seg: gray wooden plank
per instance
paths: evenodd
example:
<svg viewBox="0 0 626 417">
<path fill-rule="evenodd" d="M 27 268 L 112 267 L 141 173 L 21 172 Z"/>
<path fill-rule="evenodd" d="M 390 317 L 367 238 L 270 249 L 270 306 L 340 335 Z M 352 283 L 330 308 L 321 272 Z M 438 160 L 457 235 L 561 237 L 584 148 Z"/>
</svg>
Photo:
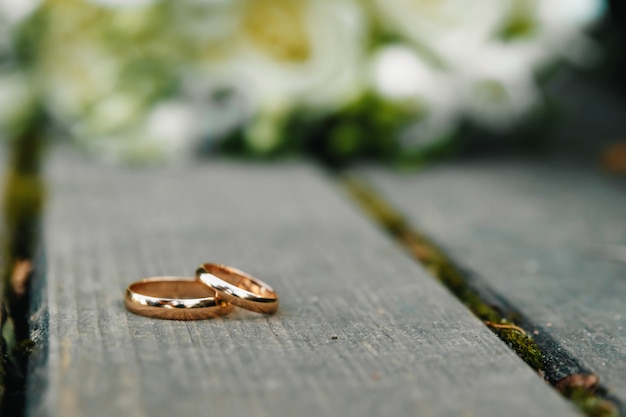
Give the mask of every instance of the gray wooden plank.
<svg viewBox="0 0 626 417">
<path fill-rule="evenodd" d="M 451 257 L 476 274 L 502 297 L 535 324 L 540 334 L 548 334 L 568 355 L 576 360 L 585 368 L 599 375 L 601 382 L 626 405 L 626 224 L 626 189 L 623 183 L 611 180 L 587 166 L 562 160 L 528 161 L 516 159 L 500 160 L 476 160 L 436 167 L 410 175 L 401 175 L 375 169 L 364 169 L 362 173 L 381 194 L 407 216 L 415 227 L 436 241 Z"/>
<path fill-rule="evenodd" d="M 578 413 L 532 371 L 446 291 L 364 217 L 324 176 L 310 166 L 295 164 L 269 166 L 213 161 L 159 169 L 116 168 L 91 162 L 64 152 L 55 153 L 49 168 L 51 200 L 45 223 L 49 327 L 47 371 L 36 373 L 32 382 L 44 387 L 42 393 L 31 392 L 27 416 L 158 416 L 175 415 L 296 416 L 307 415 L 376 416 L 387 415 L 566 416 Z M 156 321 L 125 312 L 122 302 L 123 291 L 129 282 L 150 275 L 191 274 L 201 261 L 215 261 L 233 265 L 270 282 L 281 296 L 281 311 L 270 318 L 240 311 L 225 319 L 191 322 Z"/>
</svg>

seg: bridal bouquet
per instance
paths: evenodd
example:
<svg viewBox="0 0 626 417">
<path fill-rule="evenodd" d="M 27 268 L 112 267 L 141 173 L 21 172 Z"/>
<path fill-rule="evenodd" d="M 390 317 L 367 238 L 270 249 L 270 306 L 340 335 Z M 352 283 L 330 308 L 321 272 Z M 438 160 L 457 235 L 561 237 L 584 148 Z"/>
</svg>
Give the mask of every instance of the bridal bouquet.
<svg viewBox="0 0 626 417">
<path fill-rule="evenodd" d="M 366 154 L 390 159 L 415 154 L 459 136 L 465 126 L 501 132 L 520 126 L 543 103 L 542 79 L 547 70 L 565 62 L 581 65 L 593 60 L 596 49 L 584 31 L 602 16 L 604 2 L 600 0 L 0 0 L 0 127 L 8 132 L 34 104 L 44 109 L 59 133 L 88 149 L 113 158 L 136 160 L 170 158 L 194 151 L 216 149 L 263 155 L 314 150 L 339 161 Z"/>
</svg>

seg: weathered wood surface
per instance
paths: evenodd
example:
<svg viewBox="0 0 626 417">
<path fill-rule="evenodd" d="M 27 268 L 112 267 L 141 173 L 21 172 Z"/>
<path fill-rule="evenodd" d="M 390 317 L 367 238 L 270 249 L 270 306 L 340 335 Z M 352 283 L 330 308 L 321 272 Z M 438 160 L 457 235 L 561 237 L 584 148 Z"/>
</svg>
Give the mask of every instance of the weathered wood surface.
<svg viewBox="0 0 626 417">
<path fill-rule="evenodd" d="M 626 187 L 623 181 L 613 180 L 589 167 L 564 161 L 478 160 L 437 167 L 409 175 L 401 175 L 374 169 L 360 171 L 384 198 L 406 215 L 415 228 L 427 234 L 446 250 L 453 259 L 476 274 L 510 304 L 533 322 L 541 334 L 547 333 L 566 352 L 585 368 L 598 374 L 603 384 L 625 404 L 626 400 Z"/>
<path fill-rule="evenodd" d="M 134 170 L 108 167 L 61 152 L 55 155 L 48 170 L 52 197 L 45 223 L 49 325 L 47 367 L 34 374 L 30 382 L 42 388 L 30 392 L 27 416 L 167 416 L 171 415 L 272 416 L 399 416 L 403 415 L 554 416 L 578 414 L 459 303 L 375 227 L 319 171 L 303 165 L 261 166 L 212 161 L 175 168 Z M 123 308 L 122 297 L 127 283 L 148 275 L 191 274 L 201 261 L 215 261 L 233 265 L 269 281 L 281 296 L 280 313 L 268 318 L 243 311 L 224 319 L 190 322 L 158 321 L 130 314 Z"/>
</svg>

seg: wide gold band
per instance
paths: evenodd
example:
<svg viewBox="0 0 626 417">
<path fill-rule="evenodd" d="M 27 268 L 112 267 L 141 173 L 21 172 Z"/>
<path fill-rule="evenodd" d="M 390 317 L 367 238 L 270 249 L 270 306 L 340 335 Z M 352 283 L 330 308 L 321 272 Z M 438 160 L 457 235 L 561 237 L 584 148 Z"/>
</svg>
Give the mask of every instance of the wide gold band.
<svg viewBox="0 0 626 417">
<path fill-rule="evenodd" d="M 217 293 L 217 298 L 242 308 L 264 314 L 271 314 L 277 311 L 278 307 L 278 296 L 274 290 L 267 284 L 260 280 L 248 274 L 234 268 L 223 265 L 210 263 L 204 263 L 196 270 L 196 279 L 212 289 Z"/>
<path fill-rule="evenodd" d="M 232 306 L 223 300 L 218 300 L 214 290 L 190 277 L 177 277 L 168 276 L 148 278 L 130 284 L 126 292 L 125 303 L 128 310 L 136 314 L 152 318 L 176 320 L 193 320 L 213 318 L 225 315 L 232 310 Z"/>
</svg>

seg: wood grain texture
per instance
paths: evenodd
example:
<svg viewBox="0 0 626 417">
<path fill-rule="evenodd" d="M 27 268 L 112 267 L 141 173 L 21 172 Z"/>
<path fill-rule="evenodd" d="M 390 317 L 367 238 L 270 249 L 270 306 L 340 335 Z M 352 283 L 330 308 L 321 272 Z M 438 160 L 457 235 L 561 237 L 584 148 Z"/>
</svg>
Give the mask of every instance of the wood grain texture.
<svg viewBox="0 0 626 417">
<path fill-rule="evenodd" d="M 540 335 L 546 334 L 558 343 L 557 349 L 561 349 L 587 369 L 598 374 L 602 383 L 626 405 L 626 189 L 623 182 L 614 181 L 591 168 L 565 161 L 483 160 L 438 167 L 410 175 L 398 175 L 377 170 L 363 170 L 362 174 L 389 201 L 403 212 L 417 229 L 428 235 L 444 248 L 453 259 L 477 275 L 502 297 L 535 324 Z M 565 375 L 569 369 L 555 370 Z"/>
<path fill-rule="evenodd" d="M 413 415 L 442 416 L 564 416 L 578 414 L 448 293 L 358 212 L 328 179 L 310 167 L 299 165 L 263 166 L 211 161 L 166 169 L 126 169 L 104 166 L 61 152 L 55 155 L 49 168 L 52 198 L 45 224 L 49 318 L 49 348 L 46 372 L 36 372 L 33 383 L 43 387 L 39 397 L 32 391 L 27 416 L 273 416 L 390 416 Z M 189 322 L 156 321 L 127 313 L 122 304 L 123 291 L 130 282 L 146 276 L 190 274 L 204 260 L 234 265 L 270 283 L 281 296 L 281 308 L 271 318 L 240 311 L 225 319 Z"/>
</svg>

